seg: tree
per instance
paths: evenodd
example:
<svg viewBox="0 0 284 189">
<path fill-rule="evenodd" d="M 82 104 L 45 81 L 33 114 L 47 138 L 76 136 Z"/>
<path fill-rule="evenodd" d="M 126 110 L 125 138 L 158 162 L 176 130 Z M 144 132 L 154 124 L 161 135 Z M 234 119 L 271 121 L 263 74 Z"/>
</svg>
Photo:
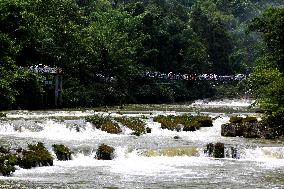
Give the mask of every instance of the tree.
<svg viewBox="0 0 284 189">
<path fill-rule="evenodd" d="M 266 45 L 266 52 L 263 56 L 258 59 L 258 65 L 255 70 L 252 76 L 251 81 L 254 86 L 255 92 L 258 98 L 258 101 L 263 109 L 266 111 L 267 117 L 266 119 L 269 126 L 275 128 L 278 135 L 284 135 L 284 126 L 283 122 L 284 112 L 284 66 L 283 62 L 284 54 L 284 8 L 278 7 L 280 8 L 268 8 L 260 17 L 253 19 L 253 20 L 249 27 L 251 31 L 256 31 L 260 33 L 262 38 Z"/>
</svg>

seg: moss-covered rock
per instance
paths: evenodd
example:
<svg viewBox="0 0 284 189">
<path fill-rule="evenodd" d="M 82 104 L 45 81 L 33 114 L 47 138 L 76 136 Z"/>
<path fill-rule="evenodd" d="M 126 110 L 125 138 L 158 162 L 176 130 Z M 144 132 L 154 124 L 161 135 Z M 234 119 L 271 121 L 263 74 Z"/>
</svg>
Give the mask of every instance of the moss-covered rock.
<svg viewBox="0 0 284 189">
<path fill-rule="evenodd" d="M 52 156 L 44 146 L 43 143 L 38 142 L 40 143 L 33 145 L 28 145 L 28 150 L 23 150 L 22 153 L 22 157 L 19 162 L 19 166 L 26 169 L 29 169 L 33 167 L 44 166 L 52 166 L 53 164 L 53 160 Z"/>
<path fill-rule="evenodd" d="M 52 146 L 58 160 L 60 161 L 64 161 L 71 160 L 71 155 L 72 153 L 69 148 L 62 144 L 53 144 Z"/>
<path fill-rule="evenodd" d="M 114 148 L 105 144 L 103 144 L 99 146 L 96 152 L 96 158 L 100 160 L 112 160 L 114 157 Z"/>
</svg>

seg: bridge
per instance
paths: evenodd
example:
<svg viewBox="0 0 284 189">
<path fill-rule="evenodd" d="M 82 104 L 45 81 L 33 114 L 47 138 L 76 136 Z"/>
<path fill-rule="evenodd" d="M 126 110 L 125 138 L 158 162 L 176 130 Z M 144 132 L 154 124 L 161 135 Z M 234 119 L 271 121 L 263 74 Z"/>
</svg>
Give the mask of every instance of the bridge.
<svg viewBox="0 0 284 189">
<path fill-rule="evenodd" d="M 243 74 L 231 75 L 227 75 L 207 74 L 183 74 L 170 72 L 168 73 L 154 72 L 150 72 L 148 71 L 141 75 L 142 78 L 156 79 L 169 80 L 177 80 L 196 81 L 217 81 L 221 82 L 232 81 L 239 81 L 247 79 L 247 75 Z"/>
</svg>

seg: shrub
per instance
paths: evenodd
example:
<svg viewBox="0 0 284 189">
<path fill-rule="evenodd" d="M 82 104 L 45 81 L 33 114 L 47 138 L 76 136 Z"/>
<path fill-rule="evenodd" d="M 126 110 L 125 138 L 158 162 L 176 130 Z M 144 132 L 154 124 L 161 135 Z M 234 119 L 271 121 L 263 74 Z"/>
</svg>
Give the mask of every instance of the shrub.
<svg viewBox="0 0 284 189">
<path fill-rule="evenodd" d="M 101 117 L 103 116 L 95 115 L 94 116 L 90 116 L 86 117 L 86 121 L 92 123 L 97 129 L 101 128 L 101 126 L 105 121 L 107 118 Z"/>
<path fill-rule="evenodd" d="M 9 150 L 1 146 L 0 147 L 0 153 L 6 154 L 9 153 Z"/>
<path fill-rule="evenodd" d="M 71 160 L 71 155 L 72 153 L 69 148 L 62 144 L 53 144 L 52 146 L 56 155 L 58 160 L 61 161 Z"/>
<path fill-rule="evenodd" d="M 231 116 L 229 122 L 231 123 L 235 123 L 233 124 L 238 123 L 242 123 L 244 118 L 236 116 L 233 116 L 232 118 Z"/>
<path fill-rule="evenodd" d="M 245 122 L 252 123 L 256 123 L 257 122 L 257 118 L 255 117 L 250 117 L 248 116 L 242 120 L 244 121 L 242 122 L 247 123 Z"/>
<path fill-rule="evenodd" d="M 200 122 L 200 126 L 203 127 L 209 127 L 213 126 L 212 120 L 213 119 L 207 116 L 196 116 L 192 118 L 194 119 L 192 120 L 196 120 L 199 124 Z"/>
<path fill-rule="evenodd" d="M 18 164 L 18 157 L 15 155 L 9 153 L 11 152 L 6 153 L 6 150 L 5 153 L 0 153 L 0 175 L 7 176 L 11 175 L 15 170 L 15 168 L 14 166 Z M 2 148 L 2 151 L 4 151 L 3 149 L 5 148 Z"/>
<path fill-rule="evenodd" d="M 28 150 L 23 150 L 22 155 L 22 157 L 19 162 L 19 166 L 23 168 L 28 169 L 33 167 L 42 166 L 52 166 L 53 164 L 53 160 L 52 156 L 44 146 L 43 143 L 39 143 L 35 145 L 28 145 Z"/>
<path fill-rule="evenodd" d="M 15 170 L 15 167 L 5 162 L 6 163 L 1 164 L 0 162 L 0 175 L 7 176 L 11 175 L 11 173 L 15 172 L 16 168 Z"/>
<path fill-rule="evenodd" d="M 140 136 L 141 134 L 145 134 L 145 123 L 139 119 L 137 118 L 133 118 L 119 117 L 121 118 L 116 118 L 116 122 L 117 121 L 124 125 L 135 132 L 132 133 L 137 136 Z"/>
<path fill-rule="evenodd" d="M 175 116 L 169 115 L 171 116 L 158 116 L 153 119 L 156 123 L 157 122 L 161 123 L 161 128 L 164 129 L 180 131 L 183 126 L 183 131 L 195 131 L 199 129 L 201 128 L 199 127 L 208 127 L 213 126 L 211 117 L 205 116 L 195 116 L 187 115 Z"/>
<path fill-rule="evenodd" d="M 193 121 L 195 122 L 190 122 L 185 125 L 184 124 L 183 131 L 195 131 L 200 129 L 201 125 L 200 123 Z"/>
<path fill-rule="evenodd" d="M 229 122 L 233 124 L 240 123 L 248 123 L 246 122 L 250 123 L 254 123 L 257 122 L 257 118 L 256 117 L 252 117 L 248 116 L 244 118 L 243 117 L 233 116 L 232 118 L 231 116 Z"/>
<path fill-rule="evenodd" d="M 99 146 L 96 152 L 96 158 L 99 160 L 112 160 L 114 157 L 114 148 L 110 146 L 103 144 Z"/>
<path fill-rule="evenodd" d="M 122 131 L 118 124 L 113 122 L 114 121 L 108 120 L 104 122 L 101 127 L 101 130 L 107 132 L 107 133 L 116 134 L 121 133 Z"/>
<path fill-rule="evenodd" d="M 121 133 L 122 131 L 117 123 L 113 122 L 109 117 L 105 117 L 97 115 L 93 115 L 95 116 L 90 116 L 86 118 L 86 121 L 90 122 L 98 129 L 102 129 L 100 130 L 104 131 L 108 133 L 115 134 Z"/>
</svg>

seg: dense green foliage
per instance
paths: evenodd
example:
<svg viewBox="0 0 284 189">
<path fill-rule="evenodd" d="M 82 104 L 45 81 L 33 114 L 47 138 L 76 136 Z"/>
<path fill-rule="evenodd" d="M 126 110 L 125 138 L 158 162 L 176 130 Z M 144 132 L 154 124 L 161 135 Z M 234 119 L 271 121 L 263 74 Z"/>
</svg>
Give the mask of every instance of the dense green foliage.
<svg viewBox="0 0 284 189">
<path fill-rule="evenodd" d="M 280 5 L 284 3 L 279 0 L 264 0 L 260 1 L 250 0 L 135 0 L 131 1 L 125 0 L 29 0 L 2 0 L 0 4 L 0 49 L 0 109 L 19 108 L 40 108 L 43 97 L 42 77 L 23 68 L 40 64 L 61 67 L 64 72 L 63 92 L 64 106 L 68 107 L 109 105 L 125 103 L 156 103 L 191 100 L 198 98 L 210 97 L 218 93 L 207 82 L 177 81 L 165 81 L 157 79 L 143 78 L 143 74 L 148 71 L 158 71 L 162 73 L 175 73 L 188 74 L 211 73 L 220 74 L 249 73 L 254 64 L 254 61 L 263 51 L 256 35 L 246 33 L 247 23 L 270 5 Z M 283 39 L 277 38 L 280 30 L 264 36 L 264 41 L 277 40 L 275 44 L 269 47 L 273 57 L 283 46 Z M 281 20 L 276 13 L 275 18 L 265 19 L 274 9 L 269 9 L 254 27 L 265 30 L 264 24 L 278 20 L 277 24 L 272 24 L 276 27 L 281 28 Z M 282 61 L 283 57 L 279 57 L 278 61 Z M 283 70 L 283 66 L 278 68 Z"/>
<path fill-rule="evenodd" d="M 262 109 L 266 112 L 267 116 L 265 120 L 270 127 L 275 129 L 278 136 L 284 135 L 284 118 L 283 120 L 284 114 L 284 69 L 284 10 L 283 6 L 278 8 L 270 8 L 265 11 L 260 17 L 253 19 L 250 25 L 250 30 L 254 31 L 259 32 L 264 44 L 264 54 L 257 59 L 257 65 L 255 70 L 251 78 L 251 87 L 254 91 L 260 105 Z"/>
</svg>

